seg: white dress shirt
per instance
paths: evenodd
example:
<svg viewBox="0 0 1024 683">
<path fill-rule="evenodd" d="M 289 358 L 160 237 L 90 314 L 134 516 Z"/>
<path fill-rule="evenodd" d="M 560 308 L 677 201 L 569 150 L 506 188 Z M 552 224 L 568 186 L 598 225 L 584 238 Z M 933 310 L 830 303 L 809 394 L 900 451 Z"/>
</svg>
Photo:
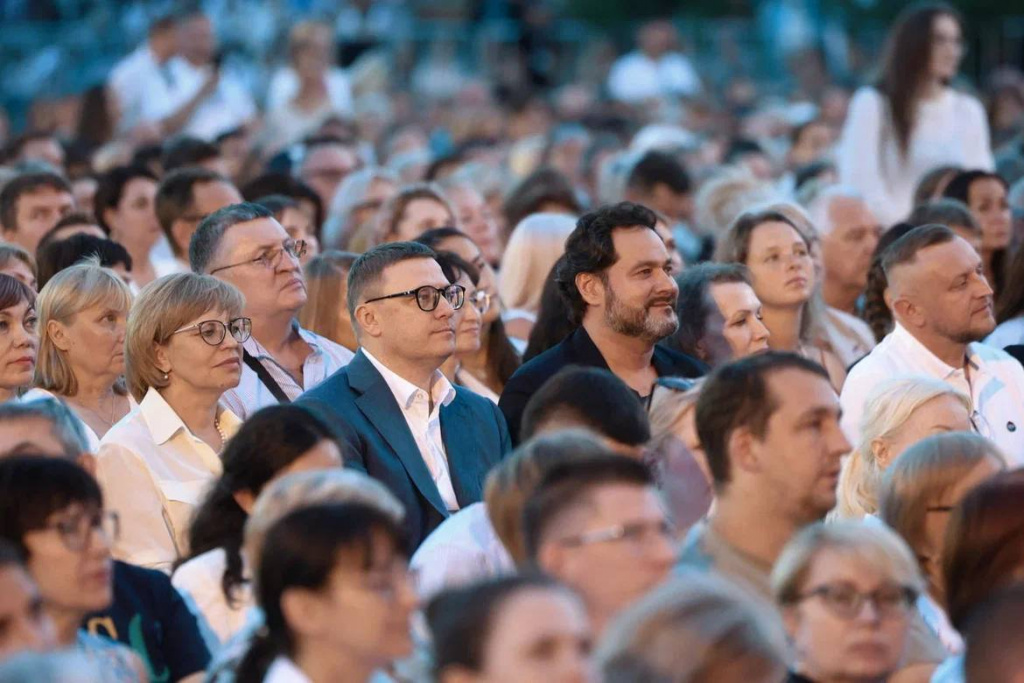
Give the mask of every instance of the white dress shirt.
<svg viewBox="0 0 1024 683">
<path fill-rule="evenodd" d="M 157 122 L 173 114 L 187 99 L 168 63 L 160 64 L 147 43 L 140 47 L 113 68 L 109 81 L 109 88 L 117 100 L 121 115 L 119 122 L 120 132 L 125 132 L 142 123 Z"/>
<path fill-rule="evenodd" d="M 219 135 L 244 125 L 256 116 L 257 111 L 254 99 L 242 84 L 230 71 L 222 70 L 216 89 L 199 104 L 192 116 L 182 130 L 183 133 L 195 136 L 211 142 Z M 170 62 L 169 67 L 185 96 L 185 101 L 189 100 L 199 92 L 212 72 L 212 66 L 206 65 L 197 67 L 182 57 L 175 57 Z"/>
<path fill-rule="evenodd" d="M 874 335 L 866 322 L 844 311 L 831 307 L 826 307 L 825 325 L 833 351 L 842 363 L 844 369 L 849 367 L 855 362 L 869 353 L 875 344 Z"/>
<path fill-rule="evenodd" d="M 985 344 L 1002 349 L 1012 345 L 1019 345 L 1024 344 L 1024 317 L 1016 317 L 1005 321 L 997 326 L 993 332 L 984 340 Z"/>
<path fill-rule="evenodd" d="M 634 51 L 621 57 L 612 65 L 608 80 L 609 91 L 614 99 L 630 103 L 639 103 L 656 97 L 694 95 L 701 91 L 701 82 L 697 73 L 688 58 L 679 53 L 668 53 L 655 60 L 640 51 Z"/>
<path fill-rule="evenodd" d="M 243 559 L 243 577 L 245 581 L 235 588 L 233 604 L 229 604 L 223 590 L 222 581 L 227 563 L 226 552 L 221 548 L 215 548 L 189 560 L 177 568 L 172 577 L 172 583 L 182 594 L 189 606 L 199 618 L 204 636 L 211 651 L 216 651 L 242 629 L 247 620 L 247 610 L 256 605 L 248 572 Z M 210 642 L 211 636 L 215 638 L 215 642 Z"/>
<path fill-rule="evenodd" d="M 483 501 L 470 505 L 444 520 L 421 544 L 410 561 L 410 566 L 417 574 L 418 591 L 421 598 L 427 600 L 444 590 L 515 572 L 515 565 L 511 556 L 496 534 Z"/>
<path fill-rule="evenodd" d="M 296 323 L 295 328 L 300 336 L 311 348 L 311 352 L 303 362 L 303 385 L 299 385 L 296 380 L 253 336 L 243 344 L 244 350 L 261 363 L 291 401 L 295 400 L 304 392 L 317 386 L 335 372 L 348 364 L 354 356 L 352 351 L 332 341 L 300 327 Z M 235 415 L 244 420 L 261 408 L 278 404 L 277 400 L 252 369 L 243 363 L 239 385 L 225 392 L 221 400 Z"/>
<path fill-rule="evenodd" d="M 292 660 L 284 656 L 279 656 L 273 660 L 263 679 L 263 683 L 312 683 L 312 679 L 305 675 Z"/>
<path fill-rule="evenodd" d="M 125 562 L 169 572 L 175 560 L 187 552 L 188 531 L 192 515 L 209 485 L 223 471 L 219 455 L 210 446 L 193 434 L 157 390 L 150 388 L 137 408 L 111 428 L 101 441 L 97 459 L 96 476 L 103 490 L 106 507 L 118 513 L 120 520 L 120 535 L 113 547 L 114 557 Z M 230 439 L 242 422 L 229 410 L 221 408 L 218 418 L 220 428 Z"/>
<path fill-rule="evenodd" d="M 382 376 L 395 398 L 421 455 L 448 510 L 455 511 L 460 507 L 452 484 L 445 446 L 442 436 L 440 418 L 440 408 L 454 400 L 456 393 L 454 387 L 440 371 L 435 371 L 431 381 L 430 397 L 420 388 L 390 370 L 374 357 L 365 347 L 361 351 Z"/>
<path fill-rule="evenodd" d="M 1007 458 L 1009 467 L 1024 465 L 1024 367 L 1003 351 L 977 342 L 969 344 L 966 351 L 969 374 L 964 369 L 951 367 L 937 357 L 897 322 L 893 331 L 880 342 L 872 352 L 851 369 L 841 394 L 842 426 L 852 444 L 859 442 L 866 397 L 878 383 L 894 377 L 921 374 L 945 381 L 969 397 L 973 407 L 972 422 L 979 433 L 995 443 Z"/>
</svg>

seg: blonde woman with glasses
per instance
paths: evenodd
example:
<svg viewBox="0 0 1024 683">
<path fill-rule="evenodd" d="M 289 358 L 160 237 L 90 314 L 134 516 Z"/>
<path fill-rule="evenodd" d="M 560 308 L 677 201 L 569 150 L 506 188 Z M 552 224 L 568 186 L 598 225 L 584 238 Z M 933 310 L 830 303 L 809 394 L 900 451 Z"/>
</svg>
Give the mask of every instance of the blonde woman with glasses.
<svg viewBox="0 0 1024 683">
<path fill-rule="evenodd" d="M 100 444 L 96 473 L 110 508 L 119 513 L 124 523 L 120 540 L 113 546 L 116 559 L 168 572 L 175 561 L 187 553 L 188 523 L 206 488 L 223 471 L 219 454 L 240 425 L 240 420 L 219 403 L 224 392 L 238 385 L 241 371 L 242 344 L 250 337 L 251 321 L 241 316 L 244 299 L 236 288 L 209 276 L 185 273 L 159 279 L 144 287 L 127 318 L 126 365 L 127 386 L 140 405 L 105 435 Z"/>
<path fill-rule="evenodd" d="M 36 388 L 26 394 L 26 398 L 52 396 L 64 401 L 82 424 L 90 452 L 98 451 L 101 438 L 134 407 L 135 403 L 128 393 L 123 380 L 125 365 L 124 349 L 126 322 L 132 299 L 129 289 L 114 271 L 99 266 L 96 259 L 65 269 L 54 276 L 43 288 L 35 302 L 39 318 L 40 340 L 35 379 Z"/>
<path fill-rule="evenodd" d="M 877 513 L 878 491 L 883 472 L 907 448 L 928 436 L 939 433 L 972 430 L 970 400 L 947 383 L 925 376 L 907 376 L 892 379 L 877 386 L 867 400 L 861 427 L 861 440 L 845 461 L 839 482 L 837 512 L 838 517 L 857 519 Z"/>
</svg>

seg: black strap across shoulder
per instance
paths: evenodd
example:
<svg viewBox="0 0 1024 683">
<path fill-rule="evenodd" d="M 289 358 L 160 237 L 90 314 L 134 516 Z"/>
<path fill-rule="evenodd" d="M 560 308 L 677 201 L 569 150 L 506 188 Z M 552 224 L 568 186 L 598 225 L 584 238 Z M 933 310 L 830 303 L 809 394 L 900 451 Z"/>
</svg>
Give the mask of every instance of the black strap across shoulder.
<svg viewBox="0 0 1024 683">
<path fill-rule="evenodd" d="M 260 362 L 247 351 L 243 349 L 243 362 L 255 372 L 259 379 L 275 398 L 279 403 L 286 404 L 291 402 L 291 401 L 277 382 Z"/>
</svg>

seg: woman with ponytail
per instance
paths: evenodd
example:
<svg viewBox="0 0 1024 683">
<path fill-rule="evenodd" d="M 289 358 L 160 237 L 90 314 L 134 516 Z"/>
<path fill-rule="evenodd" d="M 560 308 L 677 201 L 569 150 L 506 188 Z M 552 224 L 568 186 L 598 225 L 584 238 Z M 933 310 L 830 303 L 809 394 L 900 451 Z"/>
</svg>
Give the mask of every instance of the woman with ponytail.
<svg viewBox="0 0 1024 683">
<path fill-rule="evenodd" d="M 341 455 L 326 425 L 306 409 L 290 404 L 281 404 L 262 409 L 249 418 L 228 443 L 222 455 L 223 472 L 195 513 L 189 532 L 190 556 L 175 571 L 171 582 L 187 597 L 206 623 L 212 651 L 224 643 L 245 624 L 246 610 L 253 605 L 248 568 L 241 552 L 244 528 L 257 496 L 269 482 L 290 473 L 341 466 Z"/>
<path fill-rule="evenodd" d="M 265 624 L 252 641 L 237 670 L 236 683 L 365 683 L 378 672 L 388 669 L 392 662 L 411 654 L 410 617 L 418 604 L 399 525 L 376 506 L 359 503 L 313 505 L 293 511 L 275 523 L 264 538 L 256 570 L 256 599 L 264 614 Z"/>
</svg>

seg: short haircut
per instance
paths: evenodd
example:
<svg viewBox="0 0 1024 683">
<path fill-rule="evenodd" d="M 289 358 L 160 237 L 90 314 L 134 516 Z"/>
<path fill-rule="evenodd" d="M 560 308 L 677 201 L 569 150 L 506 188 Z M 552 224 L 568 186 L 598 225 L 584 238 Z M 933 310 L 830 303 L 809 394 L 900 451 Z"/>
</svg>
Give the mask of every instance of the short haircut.
<svg viewBox="0 0 1024 683">
<path fill-rule="evenodd" d="M 915 262 L 918 252 L 926 248 L 954 241 L 958 236 L 947 226 L 936 224 L 917 226 L 891 244 L 882 255 L 882 267 L 887 279 L 891 279 L 891 274 L 894 268 Z"/>
<path fill-rule="evenodd" d="M 1019 584 L 996 593 L 974 609 L 974 617 L 969 620 L 965 635 L 966 651 L 964 666 L 967 682 L 1012 683 L 1017 680 L 1024 669 L 1024 648 L 1020 647 L 1020 626 L 1024 621 L 1024 584 Z"/>
<path fill-rule="evenodd" d="M 76 503 L 88 506 L 102 507 L 103 497 L 99 486 L 94 478 L 80 466 L 66 459 L 34 455 L 19 455 L 0 459 L 0 538 L 14 544 L 27 559 L 29 553 L 24 541 L 26 533 L 44 528 L 52 515 Z"/>
<path fill-rule="evenodd" d="M 608 486 L 621 485 L 640 487 L 654 487 L 654 479 L 647 466 L 634 459 L 606 452 L 578 461 L 562 463 L 551 468 L 526 502 L 523 526 L 524 546 L 527 558 L 536 562 L 539 550 L 550 534 L 552 527 L 570 511 L 584 503 L 595 490 Z"/>
<path fill-rule="evenodd" d="M 948 227 L 955 226 L 966 228 L 973 232 L 980 233 L 980 228 L 969 208 L 961 201 L 949 198 L 930 200 L 915 207 L 906 221 L 915 227 L 932 224 L 940 224 Z"/>
<path fill-rule="evenodd" d="M 566 300 L 573 322 L 578 324 L 582 322 L 587 306 L 576 286 L 576 276 L 585 272 L 601 275 L 619 259 L 614 247 L 613 234 L 616 229 L 642 227 L 654 231 L 656 216 L 651 210 L 641 205 L 629 202 L 621 202 L 613 205 L 607 205 L 584 215 L 578 220 L 576 228 L 566 241 L 565 257 L 557 267 L 556 278 L 561 294 Z"/>
<path fill-rule="evenodd" d="M 696 420 L 698 435 L 705 451 L 716 489 L 722 489 L 731 479 L 731 466 L 728 445 L 732 433 L 738 428 L 746 428 L 758 439 L 765 437 L 769 420 L 780 406 L 780 394 L 770 389 L 769 379 L 772 374 L 784 370 L 796 370 L 809 373 L 830 381 L 827 372 L 820 365 L 797 354 L 788 352 L 770 351 L 737 360 L 715 369 L 705 381 L 696 405 Z"/>
<path fill-rule="evenodd" d="M 41 289 L 36 302 L 37 313 L 39 318 L 39 348 L 35 379 L 36 385 L 62 396 L 76 396 L 79 386 L 74 371 L 65 355 L 53 342 L 47 329 L 50 320 L 69 325 L 75 317 L 92 306 L 99 305 L 127 315 L 131 307 L 132 295 L 127 285 L 112 270 L 87 262 L 68 267 L 58 273 Z"/>
<path fill-rule="evenodd" d="M 610 371 L 598 368 L 570 366 L 550 377 L 530 398 L 525 407 L 519 436 L 521 440 L 530 439 L 549 424 L 565 422 L 594 431 L 600 435 L 631 446 L 641 446 L 650 439 L 650 427 L 643 404 L 630 387 Z"/>
<path fill-rule="evenodd" d="M 653 192 L 657 185 L 666 185 L 674 194 L 685 194 L 690 192 L 692 188 L 691 180 L 685 168 L 675 155 L 663 151 L 653 150 L 644 154 L 630 170 L 626 185 L 628 189 L 637 190 L 646 194 Z"/>
<path fill-rule="evenodd" d="M 0 191 L 0 225 L 6 231 L 15 233 L 19 229 L 17 223 L 17 208 L 19 200 L 23 195 L 36 192 L 41 189 L 47 189 L 72 194 L 72 188 L 66 179 L 62 176 L 50 171 L 36 171 L 19 174 L 6 183 Z"/>
<path fill-rule="evenodd" d="M 833 203 L 839 199 L 844 199 L 864 201 L 863 194 L 854 188 L 838 184 L 822 184 L 810 188 L 806 194 L 804 205 L 808 215 L 819 236 L 825 236 L 832 232 L 833 227 L 830 215 Z"/>
<path fill-rule="evenodd" d="M 155 199 L 155 211 L 161 227 L 172 246 L 176 249 L 172 231 L 174 223 L 188 214 L 194 207 L 194 189 L 196 185 L 217 182 L 231 184 L 229 180 L 214 171 L 199 167 L 186 167 L 172 172 L 163 178 L 158 187 Z"/>
<path fill-rule="evenodd" d="M 179 273 L 160 278 L 146 285 L 138 295 L 129 313 L 126 332 L 125 374 L 132 397 L 141 402 L 150 387 L 158 389 L 168 386 L 168 380 L 156 365 L 155 346 L 167 343 L 174 331 L 210 310 L 224 310 L 230 318 L 241 315 L 244 305 L 244 296 L 233 286 L 210 276 L 191 273 Z"/>
<path fill-rule="evenodd" d="M 257 203 L 244 202 L 223 207 L 212 213 L 200 222 L 191 238 L 189 246 L 189 258 L 192 271 L 198 273 L 205 273 L 209 270 L 226 231 L 236 225 L 260 219 L 273 219 L 274 215 L 269 209 Z"/>
<path fill-rule="evenodd" d="M 509 234 L 519 222 L 529 215 L 538 212 L 545 204 L 555 204 L 565 207 L 570 213 L 577 214 L 583 209 L 572 183 L 563 173 L 552 167 L 542 167 L 522 179 L 505 198 L 502 209 L 506 219 L 506 241 Z"/>
<path fill-rule="evenodd" d="M 44 420 L 50 424 L 52 433 L 62 445 L 62 454 L 45 454 L 52 456 L 60 455 L 73 461 L 90 449 L 80 419 L 61 401 L 51 398 L 41 398 L 19 402 L 7 402 L 0 405 L 0 424 L 32 419 Z M 20 450 L 0 453 L 0 458 L 8 456 L 21 454 Z"/>
<path fill-rule="evenodd" d="M 169 173 L 180 168 L 200 166 L 203 162 L 220 157 L 220 150 L 211 143 L 196 137 L 182 135 L 167 141 L 164 145 L 161 157 L 161 164 L 165 173 Z"/>
<path fill-rule="evenodd" d="M 746 267 L 741 264 L 705 262 L 685 269 L 676 279 L 679 290 L 676 306 L 677 316 L 680 324 L 675 334 L 669 338 L 673 347 L 695 358 L 699 357 L 698 344 L 704 337 L 707 331 L 707 321 L 714 305 L 711 295 L 711 286 L 715 284 L 740 283 L 750 285 L 751 281 Z"/>
<path fill-rule="evenodd" d="M 443 672 L 451 666 L 481 674 L 486 664 L 486 655 L 495 625 L 504 606 L 519 593 L 527 591 L 560 591 L 570 595 L 575 594 L 552 578 L 539 574 L 531 573 L 493 578 L 444 591 L 433 598 L 426 607 L 425 615 L 431 636 L 435 680 L 439 680 Z"/>
<path fill-rule="evenodd" d="M 95 217 L 88 213 L 83 211 L 74 211 L 60 218 L 54 225 L 44 236 L 40 242 L 40 246 L 46 241 L 51 241 L 56 233 L 63 229 L 68 227 L 85 226 L 94 226 L 99 228 L 104 233 L 109 235 L 109 230 L 98 222 Z"/>
<path fill-rule="evenodd" d="M 122 200 L 125 189 L 132 180 L 139 179 L 149 180 L 155 183 L 159 180 L 147 167 L 139 165 L 128 165 L 115 167 L 100 177 L 94 199 L 94 207 L 97 223 L 109 232 L 110 226 L 106 223 L 105 214 L 107 210 L 116 209 Z"/>
<path fill-rule="evenodd" d="M 104 268 L 109 268 L 120 265 L 130 272 L 133 266 L 132 257 L 120 243 L 88 234 L 77 234 L 62 240 L 54 241 L 42 246 L 38 254 L 38 284 L 41 290 L 55 276 L 66 269 L 87 259 L 91 259 Z"/>
<path fill-rule="evenodd" d="M 309 201 L 314 207 L 314 226 L 318 235 L 324 220 L 325 207 L 316 191 L 307 184 L 297 178 L 285 173 L 272 173 L 262 174 L 244 185 L 240 190 L 242 197 L 247 201 L 254 201 L 270 195 L 282 195 L 290 197 L 300 202 Z"/>
<path fill-rule="evenodd" d="M 252 203 L 262 206 L 272 213 L 279 221 L 287 209 L 297 209 L 299 205 L 298 201 L 291 197 L 280 194 L 273 194 L 256 199 Z"/>
<path fill-rule="evenodd" d="M 435 252 L 428 247 L 415 242 L 394 242 L 376 246 L 364 253 L 353 263 L 348 275 L 347 305 L 351 316 L 355 321 L 355 312 L 363 299 L 376 295 L 376 289 L 386 269 L 396 264 L 413 259 L 435 259 Z"/>
</svg>

